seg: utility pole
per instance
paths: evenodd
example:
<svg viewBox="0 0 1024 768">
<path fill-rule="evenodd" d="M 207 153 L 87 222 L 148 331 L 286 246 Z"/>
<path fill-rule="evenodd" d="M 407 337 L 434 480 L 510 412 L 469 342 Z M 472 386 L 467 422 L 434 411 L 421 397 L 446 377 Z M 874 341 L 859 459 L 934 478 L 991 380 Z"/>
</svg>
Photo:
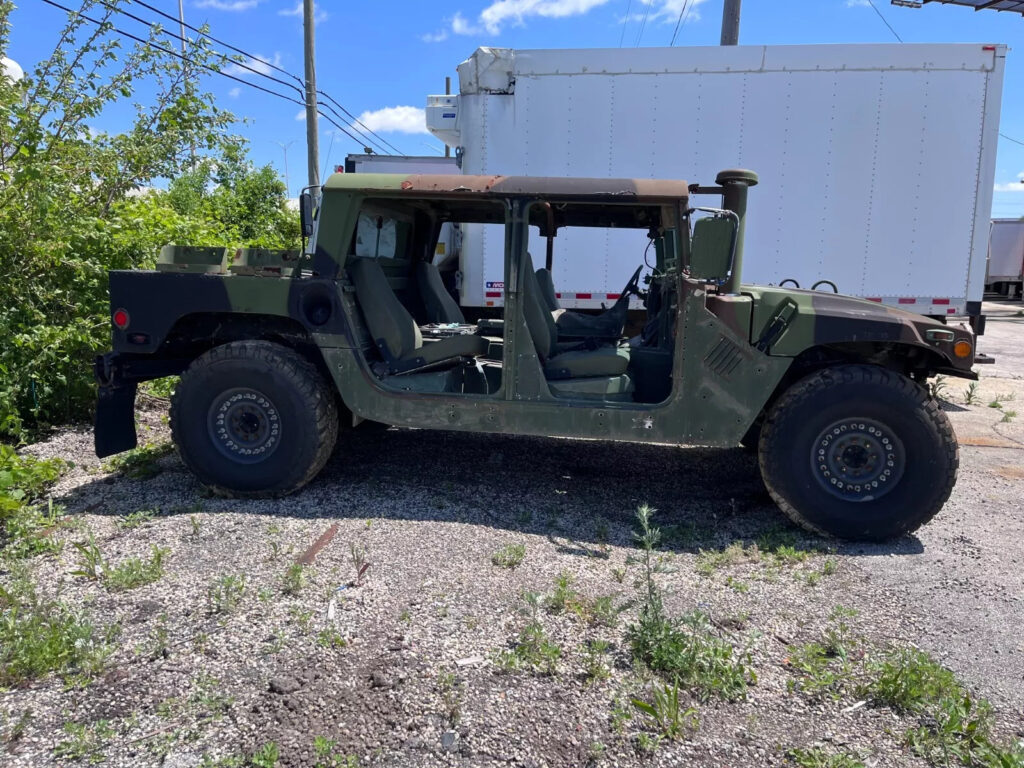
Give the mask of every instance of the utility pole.
<svg viewBox="0 0 1024 768">
<path fill-rule="evenodd" d="M 286 186 L 286 194 L 289 198 L 291 194 L 287 153 L 288 147 L 295 143 L 293 140 L 286 143 L 277 141 L 273 142 L 282 148 L 284 156 L 284 166 Z"/>
<path fill-rule="evenodd" d="M 720 45 L 725 46 L 733 46 L 738 45 L 739 38 L 741 7 L 741 0 L 724 0 Z"/>
<path fill-rule="evenodd" d="M 445 94 L 450 96 L 451 90 L 451 80 L 450 76 L 445 76 Z M 445 147 L 445 158 L 450 157 L 450 147 L 446 142 Z M 1021 181 L 1024 182 L 1024 180 Z"/>
<path fill-rule="evenodd" d="M 304 46 L 305 72 L 307 149 L 308 169 L 308 186 L 319 186 L 318 118 L 316 93 L 315 64 L 314 0 L 303 0 Z"/>
</svg>

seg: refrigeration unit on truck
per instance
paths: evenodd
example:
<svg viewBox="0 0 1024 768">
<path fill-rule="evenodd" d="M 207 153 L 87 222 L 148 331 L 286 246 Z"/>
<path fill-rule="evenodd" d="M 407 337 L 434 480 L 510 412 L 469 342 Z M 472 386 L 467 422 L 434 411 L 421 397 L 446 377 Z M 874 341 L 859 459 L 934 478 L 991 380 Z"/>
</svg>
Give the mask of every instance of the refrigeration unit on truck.
<svg viewBox="0 0 1024 768">
<path fill-rule="evenodd" d="M 1011 298 L 1015 295 L 1021 295 L 1024 282 L 1024 219 L 994 219 L 991 223 L 986 284 L 987 289 L 1007 296 Z"/>
<path fill-rule="evenodd" d="M 753 167 L 759 170 L 763 194 L 770 193 L 772 202 L 751 211 L 746 222 L 748 249 L 745 280 L 833 290 L 935 317 L 968 316 L 979 330 L 1006 46 L 979 44 L 836 45 L 547 50 L 479 49 L 458 67 L 459 94 L 427 97 L 426 121 L 430 132 L 453 148 L 465 174 L 711 179 L 721 167 Z M 567 232 L 556 235 L 561 249 L 580 249 L 593 257 L 584 261 L 556 260 L 551 266 L 558 299 L 564 308 L 595 308 L 614 301 L 649 242 L 642 232 Z M 498 226 L 466 226 L 460 256 L 460 301 L 465 306 L 501 306 L 504 239 Z"/>
</svg>

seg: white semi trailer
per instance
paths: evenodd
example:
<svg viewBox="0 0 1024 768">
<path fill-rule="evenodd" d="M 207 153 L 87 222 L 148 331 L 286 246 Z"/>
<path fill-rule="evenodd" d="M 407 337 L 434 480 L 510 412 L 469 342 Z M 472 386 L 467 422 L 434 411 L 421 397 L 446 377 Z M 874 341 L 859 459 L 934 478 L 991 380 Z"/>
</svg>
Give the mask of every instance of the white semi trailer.
<svg viewBox="0 0 1024 768">
<path fill-rule="evenodd" d="M 426 120 L 429 131 L 454 149 L 464 174 L 677 178 L 710 186 L 721 167 L 749 167 L 761 176 L 747 222 L 745 281 L 777 284 L 788 279 L 808 288 L 821 280 L 832 281 L 841 291 L 931 316 L 981 316 L 1005 53 L 1005 45 L 979 44 L 833 45 L 551 50 L 479 49 L 458 67 L 459 94 L 428 97 Z M 578 230 L 556 237 L 553 274 L 563 307 L 596 307 L 614 297 L 642 259 L 646 238 L 635 233 Z M 484 226 L 465 227 L 460 256 L 460 300 L 466 306 L 498 306 L 502 304 L 504 235 Z M 585 248 L 590 260 L 557 259 L 558 250 Z"/>
<path fill-rule="evenodd" d="M 990 290 L 1013 298 L 1015 294 L 1020 294 L 1024 280 L 1024 219 L 995 219 L 991 221 L 986 287 Z"/>
</svg>

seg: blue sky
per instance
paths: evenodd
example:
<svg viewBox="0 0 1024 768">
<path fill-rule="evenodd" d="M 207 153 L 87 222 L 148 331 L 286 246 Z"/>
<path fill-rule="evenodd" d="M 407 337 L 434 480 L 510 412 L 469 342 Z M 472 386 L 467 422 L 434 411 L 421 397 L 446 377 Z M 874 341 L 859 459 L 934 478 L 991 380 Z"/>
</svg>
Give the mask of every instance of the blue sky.
<svg viewBox="0 0 1024 768">
<path fill-rule="evenodd" d="M 668 46 L 685 1 L 688 8 L 675 45 L 716 45 L 720 34 L 721 0 L 458 0 L 454 2 L 319 0 L 317 34 L 318 85 L 406 154 L 440 154 L 443 146 L 424 131 L 419 113 L 428 93 L 442 93 L 446 74 L 457 89 L 456 65 L 481 45 L 518 48 Z M 1022 16 L 932 3 L 920 9 L 894 7 L 886 0 L 874 0 L 875 5 L 905 42 L 999 42 L 1009 45 L 1003 96 L 1001 132 L 1024 142 L 1024 102 L 1016 96 L 1024 91 L 1024 29 Z M 867 0 L 745 0 L 740 44 L 795 44 L 895 42 L 894 37 Z M 185 20 L 196 27 L 207 22 L 213 35 L 302 76 L 301 0 L 185 0 Z M 283 152 L 278 143 L 294 142 L 288 149 L 289 180 L 294 194 L 305 176 L 305 123 L 297 118 L 301 108 L 220 77 L 211 76 L 205 85 L 217 95 L 221 106 L 248 120 L 239 131 L 250 140 L 253 160 L 272 164 L 284 173 Z M 28 70 L 53 47 L 65 14 L 39 0 L 23 0 L 13 15 L 10 56 Z M 1000 139 L 993 216 L 1024 216 L 1024 146 Z M 360 147 L 321 121 L 321 164 L 332 166 Z M 178 0 L 146 0 L 150 4 L 176 16 Z M 154 14 L 136 6 L 133 12 L 150 18 Z M 63 4 L 77 8 L 78 0 L 61 0 Z M 244 78 L 259 82 L 256 76 L 245 73 Z M 100 126 L 115 131 L 116 123 Z"/>
</svg>

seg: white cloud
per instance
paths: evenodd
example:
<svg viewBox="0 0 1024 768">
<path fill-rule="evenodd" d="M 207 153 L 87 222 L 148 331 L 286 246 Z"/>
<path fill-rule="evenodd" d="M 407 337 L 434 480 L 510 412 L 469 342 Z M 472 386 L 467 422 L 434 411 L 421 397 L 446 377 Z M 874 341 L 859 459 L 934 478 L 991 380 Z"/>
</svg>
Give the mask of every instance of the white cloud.
<svg viewBox="0 0 1024 768">
<path fill-rule="evenodd" d="M 649 6 L 648 9 L 635 10 L 629 17 L 620 17 L 620 21 L 642 22 L 646 19 L 646 23 L 659 23 L 675 25 L 684 15 L 687 22 L 697 21 L 702 17 L 698 7 L 707 0 L 641 0 L 643 5 Z"/>
<path fill-rule="evenodd" d="M 479 14 L 476 25 L 470 22 L 458 11 L 451 19 L 451 29 L 457 35 L 476 35 L 484 31 L 492 35 L 498 34 L 507 23 L 522 25 L 529 17 L 539 17 L 552 19 L 583 15 L 595 8 L 607 4 L 611 0 L 494 0 Z"/>
<path fill-rule="evenodd" d="M 462 35 L 474 35 L 478 34 L 482 31 L 473 25 L 462 16 L 461 12 L 456 12 L 451 21 L 452 30 L 455 34 Z"/>
<path fill-rule="evenodd" d="M 233 99 L 239 98 L 241 94 L 241 87 L 234 87 L 228 91 L 228 96 Z"/>
<path fill-rule="evenodd" d="M 377 132 L 394 132 L 410 134 L 428 133 L 425 123 L 425 111 L 421 108 L 410 106 L 395 106 L 369 111 L 364 111 L 357 119 L 370 130 Z"/>
<path fill-rule="evenodd" d="M 196 8 L 210 8 L 216 10 L 231 12 L 240 12 L 250 10 L 259 4 L 262 0 L 197 0 L 194 4 Z"/>
<path fill-rule="evenodd" d="M 444 41 L 448 38 L 448 32 L 445 28 L 435 33 L 427 33 L 420 36 L 420 38 L 423 42 L 430 43 L 436 43 Z"/>
<path fill-rule="evenodd" d="M 870 0 L 846 0 L 845 5 L 847 7 L 870 7 L 871 5 Z"/>
<path fill-rule="evenodd" d="M 305 111 L 307 110 L 303 109 L 296 113 L 294 120 L 299 121 L 305 121 L 307 116 Z"/>
<path fill-rule="evenodd" d="M 1017 174 L 1017 182 L 997 183 L 994 186 L 994 192 L 1024 192 L 1024 171 Z"/>
<path fill-rule="evenodd" d="M 302 18 L 304 9 L 303 0 L 297 0 L 296 4 L 290 8 L 283 8 L 278 11 L 278 15 L 293 17 Z M 326 21 L 329 17 L 328 11 L 318 11 L 315 3 L 314 5 L 314 23 L 320 23 Z"/>
<path fill-rule="evenodd" d="M 234 76 L 253 74 L 252 70 L 260 74 L 269 75 L 272 71 L 272 66 L 279 67 L 281 63 L 281 54 L 276 51 L 273 57 L 268 57 L 261 54 L 256 54 L 255 57 L 246 58 L 241 64 L 237 63 L 232 63 L 222 70 L 226 74 Z"/>
</svg>

